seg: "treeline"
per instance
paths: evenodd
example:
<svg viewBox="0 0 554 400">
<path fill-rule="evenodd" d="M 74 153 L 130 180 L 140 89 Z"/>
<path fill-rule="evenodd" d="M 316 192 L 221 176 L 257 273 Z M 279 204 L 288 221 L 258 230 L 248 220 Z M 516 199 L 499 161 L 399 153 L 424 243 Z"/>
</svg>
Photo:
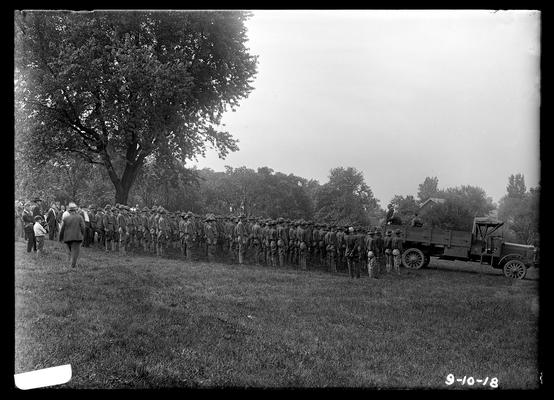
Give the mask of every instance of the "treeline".
<svg viewBox="0 0 554 400">
<path fill-rule="evenodd" d="M 351 167 L 339 167 L 331 169 L 328 182 L 322 184 L 318 181 L 276 171 L 268 167 L 253 169 L 244 166 L 238 168 L 226 167 L 225 171 L 215 171 L 211 169 L 188 169 L 171 161 L 157 158 L 147 161 L 137 176 L 136 183 L 130 192 L 128 205 L 138 207 L 161 205 L 170 211 L 191 211 L 198 214 L 213 213 L 223 215 L 235 215 L 242 213 L 252 216 L 311 220 L 342 225 L 374 226 L 384 224 L 387 210 L 394 209 L 403 223 L 409 223 L 417 212 L 425 225 L 457 230 L 471 230 L 474 216 L 487 216 L 496 217 L 505 222 L 504 236 L 514 242 L 531 244 L 539 242 L 539 188 L 526 188 L 523 175 L 510 175 L 506 193 L 497 206 L 482 188 L 466 185 L 456 187 L 438 188 L 438 177 L 428 177 L 420 184 L 417 195 L 396 195 L 386 207 L 381 206 L 361 172 Z M 71 200 L 83 205 L 103 206 L 114 202 L 115 192 L 104 170 L 75 158 L 67 158 L 32 167 L 16 157 L 16 198 L 40 197 L 47 202 L 56 201 L 66 204 Z M 425 203 L 431 198 L 432 206 Z"/>
</svg>

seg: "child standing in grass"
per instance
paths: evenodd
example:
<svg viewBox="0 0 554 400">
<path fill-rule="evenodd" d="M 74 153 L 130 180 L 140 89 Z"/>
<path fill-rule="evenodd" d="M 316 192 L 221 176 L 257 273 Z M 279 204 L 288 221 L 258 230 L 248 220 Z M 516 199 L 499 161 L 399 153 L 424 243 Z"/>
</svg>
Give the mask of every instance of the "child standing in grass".
<svg viewBox="0 0 554 400">
<path fill-rule="evenodd" d="M 43 253 L 44 241 L 45 236 L 47 232 L 45 228 L 41 225 L 42 217 L 38 215 L 34 217 L 35 224 L 34 222 L 34 224 L 33 229 L 36 242 L 37 251 L 37 255 Z"/>
</svg>

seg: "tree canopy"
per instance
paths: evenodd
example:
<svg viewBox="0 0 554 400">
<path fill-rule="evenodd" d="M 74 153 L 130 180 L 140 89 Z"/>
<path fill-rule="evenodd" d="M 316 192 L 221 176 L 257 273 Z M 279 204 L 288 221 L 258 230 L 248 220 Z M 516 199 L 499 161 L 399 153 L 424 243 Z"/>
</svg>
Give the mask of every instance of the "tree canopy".
<svg viewBox="0 0 554 400">
<path fill-rule="evenodd" d="M 363 173 L 351 167 L 346 168 L 342 167 L 337 167 L 330 170 L 329 181 L 320 187 L 316 194 L 315 201 L 316 213 L 315 218 L 320 221 L 339 224 L 350 224 L 369 225 L 372 218 L 378 219 L 380 214 L 379 201 L 375 198 L 371 189 L 365 182 Z"/>
<path fill-rule="evenodd" d="M 257 58 L 249 54 L 245 45 L 247 38 L 244 22 L 249 15 L 243 12 L 224 12 L 138 11 L 134 12 L 96 11 L 91 13 L 45 12 L 19 12 L 15 14 L 15 84 L 16 118 L 21 120 L 17 134 L 25 137 L 25 157 L 38 163 L 57 158 L 61 154 L 77 155 L 87 162 L 103 166 L 115 188 L 116 201 L 124 203 L 140 169 L 147 157 L 169 156 L 182 164 L 205 153 L 207 145 L 214 147 L 221 157 L 238 149 L 237 142 L 228 132 L 219 130 L 222 114 L 230 108 L 234 110 L 253 88 L 251 84 L 256 72 Z"/>
<path fill-rule="evenodd" d="M 498 212 L 499 218 L 506 222 L 508 239 L 518 242 L 528 244 L 533 244 L 539 240 L 539 212 L 540 188 L 530 188 L 527 192 L 524 181 L 524 177 L 521 173 L 509 177 L 507 189 L 507 194 L 500 200 Z"/>
<path fill-rule="evenodd" d="M 437 197 L 445 199 L 445 202 L 434 205 L 431 209 L 425 212 L 422 216 L 424 223 L 440 227 L 444 229 L 461 230 L 471 230 L 474 218 L 489 215 L 491 211 L 495 209 L 492 198 L 488 197 L 483 189 L 479 187 L 468 185 L 463 185 L 458 187 L 448 188 L 437 192 Z"/>
<path fill-rule="evenodd" d="M 422 202 L 426 201 L 429 197 L 435 197 L 439 191 L 438 188 L 438 177 L 426 177 L 423 183 L 418 186 L 418 191 L 417 196 L 419 201 Z"/>
</svg>

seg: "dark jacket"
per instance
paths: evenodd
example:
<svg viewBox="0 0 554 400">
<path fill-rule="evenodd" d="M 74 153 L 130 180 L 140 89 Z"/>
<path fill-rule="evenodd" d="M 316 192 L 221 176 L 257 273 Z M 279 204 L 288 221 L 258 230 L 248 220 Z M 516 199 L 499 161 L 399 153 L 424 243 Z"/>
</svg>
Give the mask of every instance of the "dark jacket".
<svg viewBox="0 0 554 400">
<path fill-rule="evenodd" d="M 56 218 L 57 216 L 56 214 L 56 210 L 52 208 L 51 207 L 48 211 L 46 218 L 46 220 L 49 226 L 55 226 L 55 224 L 57 224 Z"/>
<path fill-rule="evenodd" d="M 22 218 L 24 226 L 24 230 L 27 232 L 32 232 L 33 230 L 34 221 L 34 217 L 31 212 L 28 212 L 27 210 L 23 210 Z"/>
<path fill-rule="evenodd" d="M 85 224 L 83 218 L 79 214 L 75 213 L 71 213 L 62 223 L 59 236 L 59 240 L 64 242 L 75 241 L 83 241 L 85 230 Z"/>
</svg>

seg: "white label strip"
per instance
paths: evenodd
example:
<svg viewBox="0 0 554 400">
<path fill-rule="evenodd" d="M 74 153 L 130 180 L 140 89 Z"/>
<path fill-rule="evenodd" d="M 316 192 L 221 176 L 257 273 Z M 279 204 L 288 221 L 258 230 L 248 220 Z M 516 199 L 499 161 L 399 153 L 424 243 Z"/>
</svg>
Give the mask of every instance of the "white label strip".
<svg viewBox="0 0 554 400">
<path fill-rule="evenodd" d="M 22 390 L 25 390 L 50 386 L 63 384 L 69 382 L 72 376 L 71 364 L 60 366 L 42 369 L 14 375 L 15 383 L 16 387 Z"/>
</svg>

